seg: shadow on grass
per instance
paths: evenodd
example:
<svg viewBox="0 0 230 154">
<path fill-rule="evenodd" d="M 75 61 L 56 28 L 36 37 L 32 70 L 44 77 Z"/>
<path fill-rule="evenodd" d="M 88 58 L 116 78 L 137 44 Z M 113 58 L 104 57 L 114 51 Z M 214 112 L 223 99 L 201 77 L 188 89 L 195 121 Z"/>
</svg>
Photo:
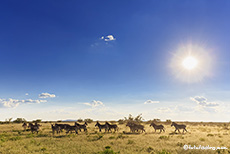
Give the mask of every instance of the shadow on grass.
<svg viewBox="0 0 230 154">
<path fill-rule="evenodd" d="M 165 134 L 165 132 L 160 132 L 162 133 L 158 132 L 149 132 L 145 134 Z"/>
<path fill-rule="evenodd" d="M 65 135 L 61 135 L 57 136 L 52 136 L 55 138 L 64 138 L 68 136 Z"/>
<path fill-rule="evenodd" d="M 192 134 L 190 132 L 182 133 L 172 132 L 168 134 L 171 135 L 181 135 Z"/>
<path fill-rule="evenodd" d="M 122 133 L 124 134 L 131 135 L 136 135 L 145 134 L 147 133 L 134 132 L 127 132 L 123 131 Z"/>
</svg>

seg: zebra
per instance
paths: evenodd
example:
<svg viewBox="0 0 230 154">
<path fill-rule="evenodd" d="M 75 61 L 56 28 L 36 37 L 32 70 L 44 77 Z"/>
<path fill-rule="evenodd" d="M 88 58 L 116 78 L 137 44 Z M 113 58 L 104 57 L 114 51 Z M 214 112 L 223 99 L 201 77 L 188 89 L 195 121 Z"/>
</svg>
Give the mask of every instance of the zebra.
<svg viewBox="0 0 230 154">
<path fill-rule="evenodd" d="M 81 131 L 82 128 L 84 131 L 85 132 L 87 132 L 87 127 L 86 126 L 88 125 L 86 121 L 83 125 L 82 125 L 76 122 L 75 121 L 75 125 L 78 126 L 80 131 Z"/>
<path fill-rule="evenodd" d="M 138 132 L 140 130 L 143 132 L 141 133 L 145 132 L 144 126 L 140 124 L 136 124 L 131 122 L 129 122 L 125 125 L 129 127 L 130 127 L 130 131 L 133 133 L 135 133 L 136 130 Z"/>
<path fill-rule="evenodd" d="M 36 122 L 35 121 L 35 126 L 39 127 L 41 126 L 43 125 L 41 125 Z"/>
<path fill-rule="evenodd" d="M 64 131 L 62 130 L 69 126 L 71 125 L 67 124 L 55 124 L 55 127 L 59 127 L 61 132 Z"/>
<path fill-rule="evenodd" d="M 97 124 L 96 122 L 95 127 L 97 126 L 98 127 L 100 132 L 101 132 L 101 129 L 105 129 L 105 132 L 108 131 L 108 125 L 107 124 L 101 125 L 97 120 Z"/>
<path fill-rule="evenodd" d="M 51 124 L 52 132 L 54 136 L 55 130 L 58 135 L 60 132 L 60 126 L 55 125 Z"/>
<path fill-rule="evenodd" d="M 34 125 L 31 123 L 30 122 L 28 127 L 30 128 L 30 129 L 32 133 L 37 132 L 38 135 L 39 126 L 38 125 Z"/>
<path fill-rule="evenodd" d="M 78 129 L 80 128 L 76 125 L 72 126 L 68 125 L 65 126 L 66 133 L 67 135 L 70 131 L 72 134 L 72 131 L 75 131 L 76 134 L 78 134 Z"/>
<path fill-rule="evenodd" d="M 117 130 L 118 132 L 118 126 L 115 124 L 109 124 L 108 122 L 104 123 L 108 126 L 108 131 L 111 131 L 111 133 L 113 128 L 115 133 Z"/>
<path fill-rule="evenodd" d="M 27 123 L 24 122 L 22 126 L 24 128 L 24 132 L 25 131 L 27 127 Z"/>
<path fill-rule="evenodd" d="M 151 126 L 155 129 L 155 133 L 157 129 L 160 129 L 160 134 L 162 131 L 162 129 L 165 133 L 165 129 L 163 125 L 156 125 L 156 124 L 152 122 L 150 125 L 151 128 Z"/>
<path fill-rule="evenodd" d="M 187 125 L 182 124 L 178 124 L 174 122 L 172 122 L 171 127 L 174 126 L 175 128 L 175 134 L 178 129 L 179 134 L 180 133 L 179 129 L 183 129 L 183 134 L 185 130 L 187 133 L 186 126 Z"/>
</svg>

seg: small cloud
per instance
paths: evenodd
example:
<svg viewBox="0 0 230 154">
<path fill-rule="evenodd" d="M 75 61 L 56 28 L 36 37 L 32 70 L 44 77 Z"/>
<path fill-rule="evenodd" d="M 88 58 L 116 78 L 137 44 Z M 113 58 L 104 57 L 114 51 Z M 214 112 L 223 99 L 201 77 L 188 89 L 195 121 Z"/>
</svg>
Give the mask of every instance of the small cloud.
<svg viewBox="0 0 230 154">
<path fill-rule="evenodd" d="M 46 100 L 38 100 L 26 99 L 28 100 L 23 100 L 23 103 L 30 104 L 34 104 L 35 103 L 39 104 L 40 103 L 44 103 L 48 101 Z"/>
<path fill-rule="evenodd" d="M 115 41 L 116 39 L 116 37 L 115 39 L 113 35 L 109 35 L 104 37 L 103 36 L 104 41 Z"/>
<path fill-rule="evenodd" d="M 13 108 L 15 108 L 21 104 L 35 104 L 47 102 L 46 100 L 34 100 L 30 99 L 24 100 L 19 100 L 10 98 L 8 99 L 0 99 L 0 107 Z"/>
<path fill-rule="evenodd" d="M 26 93 L 24 94 L 27 96 L 30 94 Z"/>
<path fill-rule="evenodd" d="M 82 103 L 85 105 L 91 106 L 91 107 L 104 106 L 104 104 L 100 101 L 93 100 L 91 103 Z"/>
<path fill-rule="evenodd" d="M 1 107 L 12 108 L 14 108 L 18 106 L 21 102 L 22 101 L 14 99 L 8 98 L 10 99 L 0 99 L 0 101 Z"/>
<path fill-rule="evenodd" d="M 106 47 L 113 47 L 113 43 L 111 42 L 113 42 L 117 39 L 112 35 L 108 35 L 106 36 L 102 36 L 96 40 L 95 41 L 95 42 L 90 45 L 92 47 L 90 48 L 96 49 L 94 48 L 101 49 L 102 49 Z"/>
<path fill-rule="evenodd" d="M 208 99 L 202 96 L 194 96 L 196 97 L 191 97 L 190 99 L 195 102 L 199 105 L 205 107 L 214 107 L 219 106 L 219 104 L 215 102 L 209 102 L 206 100 Z"/>
<path fill-rule="evenodd" d="M 55 98 L 57 96 L 54 94 L 44 93 L 40 93 L 42 94 L 39 94 L 39 98 Z"/>
<path fill-rule="evenodd" d="M 146 100 L 148 101 L 144 102 L 144 104 L 152 104 L 161 103 L 158 101 Z"/>
</svg>

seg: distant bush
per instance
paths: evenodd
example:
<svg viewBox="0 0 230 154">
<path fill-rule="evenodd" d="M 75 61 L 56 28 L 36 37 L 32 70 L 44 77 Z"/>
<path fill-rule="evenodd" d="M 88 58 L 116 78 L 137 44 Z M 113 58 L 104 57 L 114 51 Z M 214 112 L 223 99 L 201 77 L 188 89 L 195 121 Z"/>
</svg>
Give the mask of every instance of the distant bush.
<svg viewBox="0 0 230 154">
<path fill-rule="evenodd" d="M 110 123 L 115 124 L 117 122 L 115 121 L 109 121 Z"/>
<path fill-rule="evenodd" d="M 79 118 L 81 119 L 76 120 L 79 122 L 83 122 L 83 119 Z"/>
<path fill-rule="evenodd" d="M 93 122 L 93 120 L 89 118 L 85 119 L 84 118 L 84 122 L 91 123 Z"/>
<path fill-rule="evenodd" d="M 129 117 L 124 117 L 126 123 L 127 122 L 138 123 L 143 122 L 144 118 L 143 120 L 142 114 L 137 115 L 139 116 L 134 117 L 130 114 L 129 113 Z"/>
<path fill-rule="evenodd" d="M 10 119 L 5 119 L 5 122 L 2 122 L 2 124 L 9 124 L 12 120 L 14 118 L 8 118 Z"/>
<path fill-rule="evenodd" d="M 154 121 L 150 120 L 149 120 L 145 123 L 148 124 L 150 124 Z"/>
<path fill-rule="evenodd" d="M 161 120 L 159 119 L 153 119 L 153 122 L 161 122 Z"/>
<path fill-rule="evenodd" d="M 34 122 L 35 124 L 35 122 L 39 123 L 42 122 L 42 119 L 38 119 L 31 121 Z"/>
<path fill-rule="evenodd" d="M 12 122 L 15 123 L 23 123 L 27 121 L 23 118 L 17 118 L 17 119 Z"/>
<path fill-rule="evenodd" d="M 168 124 L 172 123 L 173 122 L 169 119 L 167 119 L 166 122 Z"/>
<path fill-rule="evenodd" d="M 123 119 L 119 119 L 118 122 L 120 124 L 124 124 L 125 122 L 125 120 Z"/>
</svg>

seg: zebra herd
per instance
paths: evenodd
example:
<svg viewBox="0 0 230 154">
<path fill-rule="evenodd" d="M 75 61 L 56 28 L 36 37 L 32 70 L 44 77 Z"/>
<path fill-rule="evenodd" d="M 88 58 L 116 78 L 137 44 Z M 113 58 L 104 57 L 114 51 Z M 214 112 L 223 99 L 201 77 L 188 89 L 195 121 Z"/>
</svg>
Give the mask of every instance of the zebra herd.
<svg viewBox="0 0 230 154">
<path fill-rule="evenodd" d="M 64 129 L 66 132 L 66 134 L 74 132 L 78 135 L 78 131 L 82 131 L 87 132 L 87 127 L 88 125 L 86 121 L 84 124 L 80 124 L 77 122 L 75 122 L 74 125 L 64 124 L 51 124 L 51 127 L 53 135 L 56 133 L 56 134 L 60 134 Z M 100 132 L 104 129 L 105 132 L 110 132 L 114 131 L 114 132 L 118 131 L 118 126 L 115 124 L 111 124 L 107 122 L 104 123 L 106 124 L 101 124 L 97 121 L 95 125 L 95 127 L 98 127 Z M 145 132 L 145 130 L 144 125 L 128 121 L 126 125 L 126 127 L 129 127 L 131 133 L 137 133 L 141 132 L 141 133 Z M 43 125 L 36 123 L 35 124 L 29 123 L 28 127 L 26 123 L 23 123 L 22 127 L 26 130 L 27 126 L 32 133 L 37 132 L 38 134 L 39 128 L 39 127 Z M 180 134 L 180 129 L 183 129 L 183 134 L 185 130 L 187 133 L 186 126 L 187 125 L 182 124 L 178 124 L 174 122 L 172 122 L 171 127 L 174 126 L 175 128 L 175 134 L 177 130 Z M 155 131 L 160 130 L 160 134 L 162 131 L 165 132 L 165 128 L 162 124 L 158 125 L 153 122 L 150 125 L 150 127 L 153 127 Z"/>
<path fill-rule="evenodd" d="M 40 125 L 41 126 L 43 125 L 41 125 L 36 122 L 34 123 L 36 124 L 29 123 L 28 127 L 26 123 L 23 123 L 22 127 L 23 127 L 25 131 L 27 127 L 29 128 L 32 133 L 37 132 L 38 133 Z"/>
</svg>

